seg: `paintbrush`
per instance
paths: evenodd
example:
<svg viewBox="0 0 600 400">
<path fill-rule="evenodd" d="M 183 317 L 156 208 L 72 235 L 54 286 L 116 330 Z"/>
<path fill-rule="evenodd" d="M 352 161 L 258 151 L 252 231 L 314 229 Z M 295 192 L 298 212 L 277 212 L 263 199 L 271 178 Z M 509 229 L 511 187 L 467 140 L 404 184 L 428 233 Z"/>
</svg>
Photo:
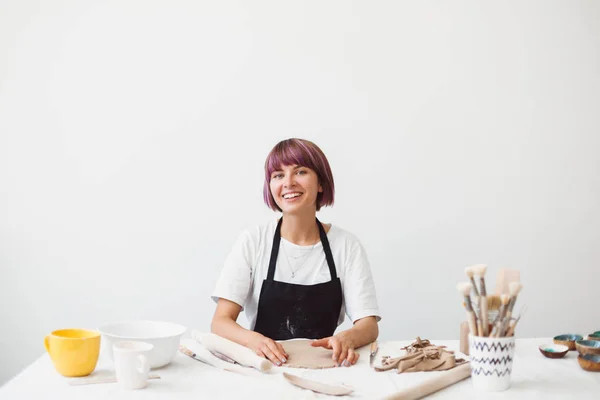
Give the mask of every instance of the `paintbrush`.
<svg viewBox="0 0 600 400">
<path fill-rule="evenodd" d="M 515 320 L 512 324 L 511 323 L 507 332 L 506 336 L 513 336 L 517 324 L 526 311 L 528 306 L 524 305 L 521 310 L 518 317 Z"/>
<path fill-rule="evenodd" d="M 498 311 L 500 309 L 502 304 L 501 299 L 501 295 L 489 295 L 488 294 L 487 299 L 488 312 L 494 311 Z"/>
<path fill-rule="evenodd" d="M 470 280 L 473 286 L 473 291 L 475 295 L 475 296 L 479 297 L 479 293 L 474 279 L 474 272 L 472 267 L 466 267 L 465 270 L 465 272 L 467 276 Z"/>
<path fill-rule="evenodd" d="M 493 328 L 498 318 L 501 305 L 502 305 L 501 300 L 501 296 L 493 294 L 494 295 L 487 295 L 488 319 L 488 323 L 489 335 L 490 337 Z"/>
<path fill-rule="evenodd" d="M 499 337 L 503 319 L 506 313 L 507 308 L 510 298 L 508 294 L 503 294 L 500 296 L 501 300 L 501 306 L 500 311 L 492 324 L 493 326 L 493 331 L 490 337 Z"/>
<path fill-rule="evenodd" d="M 479 299 L 480 307 L 479 314 L 483 330 L 482 332 L 482 336 L 488 336 L 489 332 L 488 319 L 488 315 L 487 298 L 485 282 L 485 274 L 487 269 L 487 265 L 479 264 L 472 267 L 474 273 L 480 280 L 480 294 Z"/>
<path fill-rule="evenodd" d="M 517 297 L 523 286 L 520 282 L 513 282 L 509 284 L 510 301 L 507 306 L 507 310 L 503 319 L 501 328 L 500 332 L 500 336 L 505 336 L 509 321 L 511 320 L 512 315 L 512 311 L 516 302 Z"/>
<path fill-rule="evenodd" d="M 469 330 L 473 336 L 478 336 L 477 323 L 477 319 L 474 311 L 472 305 L 470 296 L 473 286 L 470 282 L 461 282 L 457 284 L 457 290 L 463 294 L 464 298 L 464 302 L 467 313 L 467 320 L 469 324 Z"/>
</svg>

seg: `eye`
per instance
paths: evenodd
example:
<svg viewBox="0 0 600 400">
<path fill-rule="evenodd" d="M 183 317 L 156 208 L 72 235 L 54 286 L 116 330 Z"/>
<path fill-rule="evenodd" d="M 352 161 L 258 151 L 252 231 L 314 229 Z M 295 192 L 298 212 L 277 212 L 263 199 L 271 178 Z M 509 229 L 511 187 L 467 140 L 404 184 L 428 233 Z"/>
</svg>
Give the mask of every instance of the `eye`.
<svg viewBox="0 0 600 400">
<path fill-rule="evenodd" d="M 283 178 L 283 174 L 281 173 L 277 173 L 271 176 L 273 177 L 270 179 L 279 179 Z"/>
<path fill-rule="evenodd" d="M 306 172 L 308 171 L 301 169 L 296 172 L 299 175 L 303 175 L 308 173 Z"/>
</svg>

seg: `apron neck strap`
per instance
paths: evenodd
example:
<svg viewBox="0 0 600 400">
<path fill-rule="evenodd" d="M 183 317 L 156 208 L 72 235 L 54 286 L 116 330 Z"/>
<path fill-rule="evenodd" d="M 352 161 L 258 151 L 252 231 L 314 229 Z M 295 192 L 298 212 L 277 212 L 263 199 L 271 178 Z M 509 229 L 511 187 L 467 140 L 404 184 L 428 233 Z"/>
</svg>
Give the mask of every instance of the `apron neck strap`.
<svg viewBox="0 0 600 400">
<path fill-rule="evenodd" d="M 283 220 L 283 216 L 278 222 L 274 236 L 267 278 L 268 281 L 274 281 L 275 268 L 281 240 L 281 225 Z M 326 258 L 332 280 L 337 279 L 337 274 L 328 239 L 324 229 L 320 222 L 316 217 L 316 221 L 319 231 L 320 238 Z"/>
</svg>

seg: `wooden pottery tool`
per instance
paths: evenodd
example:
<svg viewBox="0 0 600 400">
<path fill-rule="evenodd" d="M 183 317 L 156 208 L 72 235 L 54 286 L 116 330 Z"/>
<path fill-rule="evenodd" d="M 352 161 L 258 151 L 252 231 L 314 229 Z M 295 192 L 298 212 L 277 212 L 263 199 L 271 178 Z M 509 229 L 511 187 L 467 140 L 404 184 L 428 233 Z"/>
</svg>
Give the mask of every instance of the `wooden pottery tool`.
<svg viewBox="0 0 600 400">
<path fill-rule="evenodd" d="M 264 373 L 268 372 L 272 369 L 273 365 L 270 361 L 262 357 L 257 356 L 253 351 L 239 344 L 212 333 L 210 333 L 199 338 L 194 339 L 201 341 L 205 348 L 209 350 L 216 351 L 234 360 L 241 365 L 254 368 Z"/>
<path fill-rule="evenodd" d="M 378 347 L 377 341 L 373 341 L 375 342 L 371 343 L 370 350 L 369 364 L 371 368 L 373 365 L 373 363 L 379 348 Z"/>
<path fill-rule="evenodd" d="M 387 400 L 415 400 L 420 399 L 463 380 L 471 376 L 471 367 L 469 363 L 466 363 L 446 371 L 434 372 L 427 372 L 435 377 L 428 380 L 413 388 L 406 389 L 386 397 L 384 398 Z"/>
<path fill-rule="evenodd" d="M 202 357 L 185 346 L 181 345 L 179 347 L 179 351 L 183 354 L 198 361 L 213 367 L 224 370 L 229 372 L 236 373 L 249 376 L 256 376 L 249 371 L 247 371 L 242 367 L 236 368 L 232 368 L 224 367 L 206 358 Z"/>
<path fill-rule="evenodd" d="M 117 383 L 116 376 L 99 376 L 95 377 L 89 376 L 88 377 L 78 378 L 72 378 L 68 380 L 69 385 L 75 386 L 84 385 L 94 384 L 111 383 Z M 147 379 L 160 379 L 160 376 L 157 374 L 149 374 Z"/>
<path fill-rule="evenodd" d="M 333 385 L 311 380 L 287 373 L 284 372 L 283 375 L 285 379 L 293 385 L 319 393 L 336 396 L 347 395 L 353 392 L 354 390 L 345 386 Z"/>
<path fill-rule="evenodd" d="M 460 323 L 460 332 L 459 339 L 460 337 L 459 348 L 460 352 L 461 352 L 466 355 L 469 355 L 469 344 L 468 340 L 469 330 L 469 323 L 465 321 Z"/>
<path fill-rule="evenodd" d="M 495 292 L 496 295 L 507 294 L 509 293 L 509 285 L 513 282 L 520 282 L 520 271 L 513 269 L 503 268 L 498 271 L 496 279 L 496 283 Z"/>
</svg>

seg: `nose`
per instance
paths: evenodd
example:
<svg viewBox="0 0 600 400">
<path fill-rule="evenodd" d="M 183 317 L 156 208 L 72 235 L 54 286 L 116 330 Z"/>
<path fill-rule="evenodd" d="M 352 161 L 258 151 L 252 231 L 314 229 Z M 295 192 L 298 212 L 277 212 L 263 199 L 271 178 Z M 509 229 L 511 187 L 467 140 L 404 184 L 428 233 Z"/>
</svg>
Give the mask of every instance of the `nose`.
<svg viewBox="0 0 600 400">
<path fill-rule="evenodd" d="M 295 174 L 289 174 L 285 177 L 284 182 L 284 187 L 288 188 L 291 187 L 295 186 L 294 175 Z"/>
</svg>

